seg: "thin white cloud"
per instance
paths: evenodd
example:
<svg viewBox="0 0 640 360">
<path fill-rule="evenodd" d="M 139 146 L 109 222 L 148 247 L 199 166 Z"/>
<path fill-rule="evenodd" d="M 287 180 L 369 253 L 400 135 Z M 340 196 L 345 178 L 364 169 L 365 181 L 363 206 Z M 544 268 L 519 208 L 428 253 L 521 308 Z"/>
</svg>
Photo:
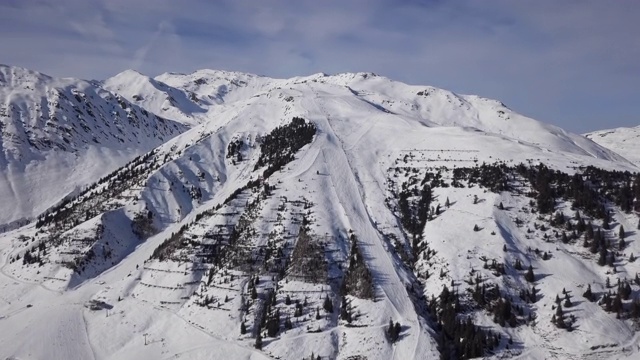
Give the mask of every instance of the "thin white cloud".
<svg viewBox="0 0 640 360">
<path fill-rule="evenodd" d="M 602 125 L 595 122 L 606 116 L 621 119 L 616 125 L 631 125 L 640 109 L 631 98 L 638 95 L 640 44 L 640 3 L 635 0 L 595 1 L 522 0 L 458 1 L 422 0 L 287 1 L 281 0 L 244 1 L 226 0 L 105 0 L 90 2 L 78 0 L 0 3 L 0 46 L 3 50 L 2 62 L 28 67 L 56 75 L 103 79 L 131 67 L 150 75 L 168 71 L 189 72 L 203 67 L 245 71 L 280 77 L 320 72 L 372 71 L 410 83 L 435 85 L 456 91 L 498 98 L 521 112 L 580 131 Z"/>
</svg>

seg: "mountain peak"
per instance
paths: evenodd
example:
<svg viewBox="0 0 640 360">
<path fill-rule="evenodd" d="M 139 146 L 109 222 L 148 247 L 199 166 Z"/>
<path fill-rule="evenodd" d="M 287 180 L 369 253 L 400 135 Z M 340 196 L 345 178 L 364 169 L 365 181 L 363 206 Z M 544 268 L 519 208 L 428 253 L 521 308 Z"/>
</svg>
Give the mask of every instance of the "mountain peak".
<svg viewBox="0 0 640 360">
<path fill-rule="evenodd" d="M 52 81 L 51 77 L 42 73 L 21 67 L 2 64 L 0 64 L 0 85 L 9 86 L 16 86 L 19 84 L 29 83 L 34 84 L 39 84 Z"/>
</svg>

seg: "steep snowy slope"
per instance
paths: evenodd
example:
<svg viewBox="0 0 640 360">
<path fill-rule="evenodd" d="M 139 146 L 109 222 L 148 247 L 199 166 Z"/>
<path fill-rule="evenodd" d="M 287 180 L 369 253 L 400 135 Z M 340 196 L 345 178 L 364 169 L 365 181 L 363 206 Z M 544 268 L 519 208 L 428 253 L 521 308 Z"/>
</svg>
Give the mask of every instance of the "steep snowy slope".
<svg viewBox="0 0 640 360">
<path fill-rule="evenodd" d="M 636 206 L 640 206 L 640 177 L 619 171 L 637 172 L 635 165 L 588 140 L 518 115 L 497 102 L 435 89 L 410 86 L 365 73 L 275 80 L 251 75 L 203 70 L 189 75 L 165 74 L 151 80 L 130 72 L 119 75 L 122 84 L 110 88 L 126 97 L 137 95 L 158 113 L 173 112 L 155 101 L 174 91 L 195 94 L 204 115 L 189 129 L 105 177 L 29 225 L 0 235 L 0 357 L 67 359 L 144 359 L 173 358 L 328 359 L 509 358 L 620 358 L 637 356 L 636 315 L 640 315 L 638 294 L 640 263 L 633 260 L 640 252 Z M 176 101 L 176 121 L 190 122 L 192 114 Z M 138 79 L 128 89 L 124 77 Z M 588 287 L 593 293 L 589 299 L 581 296 Z"/>
<path fill-rule="evenodd" d="M 609 149 L 621 155 L 638 166 L 640 166 L 640 126 L 636 127 L 630 128 L 620 128 L 598 131 L 585 134 L 584 136 L 604 147 Z"/>
<path fill-rule="evenodd" d="M 20 68 L 0 65 L 0 128 L 2 135 L 0 143 L 0 197 L 3 201 L 0 207 L 0 226 L 16 220 L 33 218 L 68 194 L 104 175 L 135 157 L 163 143 L 186 128 L 180 124 L 160 118 L 91 83 L 74 79 L 55 79 L 39 73 Z"/>
</svg>

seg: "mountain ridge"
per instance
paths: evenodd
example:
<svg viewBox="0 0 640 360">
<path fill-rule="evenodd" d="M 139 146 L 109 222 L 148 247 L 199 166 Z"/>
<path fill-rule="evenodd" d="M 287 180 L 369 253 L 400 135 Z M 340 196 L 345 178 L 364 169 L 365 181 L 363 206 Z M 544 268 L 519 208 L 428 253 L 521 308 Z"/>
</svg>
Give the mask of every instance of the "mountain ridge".
<svg viewBox="0 0 640 360">
<path fill-rule="evenodd" d="M 185 129 L 183 125 L 160 118 L 97 86 L 91 82 L 69 78 L 57 79 L 32 71 L 16 67 L 0 66 L 0 110 L 2 137 L 0 160 L 3 178 L 0 194 L 6 200 L 5 205 L 15 202 L 17 206 L 3 207 L 0 223 L 34 217 L 75 189 L 94 181 L 99 177 L 120 166 L 135 156 L 150 150 Z M 43 181 L 43 175 L 49 176 L 52 182 L 63 186 L 50 189 Z"/>
<path fill-rule="evenodd" d="M 604 147 L 608 148 L 622 155 L 636 165 L 640 164 L 640 126 L 634 127 L 624 127 L 597 131 L 584 134 L 584 136 L 599 144 Z"/>
</svg>

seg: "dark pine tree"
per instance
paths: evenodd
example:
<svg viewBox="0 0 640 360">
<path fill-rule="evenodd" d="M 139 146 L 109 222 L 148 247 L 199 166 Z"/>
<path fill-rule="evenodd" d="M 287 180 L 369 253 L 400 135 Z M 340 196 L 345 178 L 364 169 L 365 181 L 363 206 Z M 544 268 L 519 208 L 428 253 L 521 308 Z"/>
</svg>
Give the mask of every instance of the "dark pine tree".
<svg viewBox="0 0 640 360">
<path fill-rule="evenodd" d="M 583 295 L 588 301 L 592 302 L 594 301 L 594 297 L 592 292 L 590 284 L 589 283 L 587 289 L 583 294 Z"/>
<path fill-rule="evenodd" d="M 602 228 L 605 230 L 610 230 L 610 221 L 609 212 L 605 210 L 604 213 L 604 217 L 602 221 Z"/>
<path fill-rule="evenodd" d="M 325 297 L 323 305 L 324 310 L 328 313 L 333 313 L 334 309 L 333 307 L 333 303 L 330 298 L 328 294 Z"/>
<path fill-rule="evenodd" d="M 255 345 L 254 345 L 256 349 L 261 350 L 262 348 L 262 337 L 260 333 L 259 331 L 256 337 Z"/>
<path fill-rule="evenodd" d="M 525 280 L 529 282 L 533 282 L 535 281 L 535 277 L 532 266 L 530 264 L 526 274 L 525 275 Z"/>
</svg>

